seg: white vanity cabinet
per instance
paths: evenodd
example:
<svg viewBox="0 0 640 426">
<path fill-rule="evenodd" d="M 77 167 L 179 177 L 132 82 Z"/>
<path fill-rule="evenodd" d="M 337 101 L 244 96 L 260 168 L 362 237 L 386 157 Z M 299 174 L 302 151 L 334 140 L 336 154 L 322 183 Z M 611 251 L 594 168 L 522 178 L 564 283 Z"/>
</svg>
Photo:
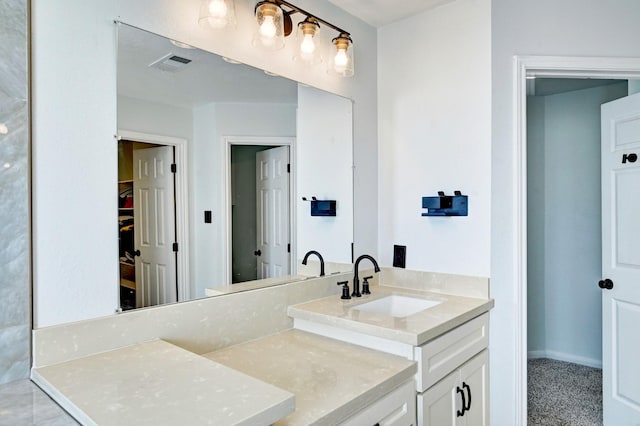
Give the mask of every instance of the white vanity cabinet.
<svg viewBox="0 0 640 426">
<path fill-rule="evenodd" d="M 421 421 L 420 425 L 429 426 L 489 426 L 488 403 L 488 351 L 484 350 L 423 393 L 418 394 L 417 401 L 418 417 Z"/>
<path fill-rule="evenodd" d="M 301 318 L 297 318 L 294 311 L 294 327 L 306 331 L 386 352 L 407 357 L 417 363 L 418 371 L 415 377 L 414 398 L 416 400 L 417 426 L 478 425 L 489 425 L 488 362 L 489 316 L 488 311 L 461 324 L 418 346 L 379 337 Z M 459 410 L 461 415 L 457 416 Z"/>
<path fill-rule="evenodd" d="M 488 314 L 483 314 L 424 344 L 414 348 L 414 358 L 418 363 L 418 372 L 416 377 L 417 391 L 418 426 L 474 425 L 489 426 L 488 401 L 488 336 Z"/>
</svg>

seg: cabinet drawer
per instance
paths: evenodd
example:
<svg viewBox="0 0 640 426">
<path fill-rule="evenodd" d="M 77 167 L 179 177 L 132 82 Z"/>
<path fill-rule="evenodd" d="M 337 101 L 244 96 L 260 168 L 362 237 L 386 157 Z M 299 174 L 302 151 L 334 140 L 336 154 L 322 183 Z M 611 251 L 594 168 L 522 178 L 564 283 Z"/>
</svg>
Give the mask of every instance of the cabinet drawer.
<svg viewBox="0 0 640 426">
<path fill-rule="evenodd" d="M 418 363 L 418 372 L 416 376 L 417 392 L 423 392 L 479 352 L 488 346 L 488 312 L 478 317 L 465 323 L 441 336 L 434 339 L 421 346 L 414 348 L 414 358 Z"/>
<path fill-rule="evenodd" d="M 416 426 L 416 405 L 415 386 L 412 379 L 388 394 L 340 424 L 342 426 L 358 426 L 367 425 L 394 426 Z"/>
</svg>

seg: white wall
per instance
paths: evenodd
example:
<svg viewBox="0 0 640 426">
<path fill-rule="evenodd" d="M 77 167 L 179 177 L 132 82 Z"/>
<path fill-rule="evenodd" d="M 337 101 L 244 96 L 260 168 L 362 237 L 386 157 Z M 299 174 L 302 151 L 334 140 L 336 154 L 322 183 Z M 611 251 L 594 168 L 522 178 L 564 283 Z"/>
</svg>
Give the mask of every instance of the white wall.
<svg viewBox="0 0 640 426">
<path fill-rule="evenodd" d="M 490 106 L 491 87 L 490 82 L 490 0 L 457 0 L 421 14 L 381 28 L 378 35 L 379 173 L 379 253 L 382 264 L 392 265 L 393 244 L 407 245 L 406 268 L 413 269 L 489 277 L 491 111 Z M 469 215 L 465 217 L 421 217 L 421 197 L 436 195 L 440 189 L 451 195 L 455 189 L 469 196 Z"/>
<path fill-rule="evenodd" d="M 545 296 L 546 287 L 544 283 L 545 271 L 545 216 L 546 206 L 545 187 L 546 181 L 543 167 L 545 159 L 545 98 L 541 96 L 528 96 L 527 101 L 527 138 L 528 142 L 527 151 L 528 189 L 527 196 L 528 214 L 527 227 L 528 255 L 527 264 L 528 281 L 527 294 L 528 306 L 527 310 L 528 320 L 527 325 L 528 351 L 544 351 L 546 347 Z"/>
<path fill-rule="evenodd" d="M 302 260 L 305 253 L 310 250 L 315 250 L 321 253 L 325 261 L 351 263 L 351 244 L 353 240 L 353 149 L 351 141 L 353 132 L 352 103 L 349 99 L 342 98 L 313 88 L 298 86 L 298 120 L 296 153 L 297 195 L 297 242 L 296 251 L 298 260 Z M 302 201 L 303 196 L 310 200 L 313 195 L 320 200 L 336 200 L 336 217 L 310 216 L 310 201 Z"/>
<path fill-rule="evenodd" d="M 550 55 L 624 57 L 640 57 L 640 26 L 636 24 L 640 12 L 640 3 L 635 0 L 621 0 L 614 2 L 603 2 L 596 0 L 568 0 L 560 2 L 549 0 L 532 1 L 520 0 L 492 0 L 492 108 L 492 158 L 491 292 L 497 303 L 491 314 L 491 415 L 493 425 L 520 425 L 522 417 L 516 417 L 516 399 L 519 393 L 516 387 L 516 320 L 515 315 L 516 299 L 515 280 L 517 276 L 515 260 L 516 228 L 514 164 L 516 149 L 514 133 L 514 89 L 513 55 Z"/>
<path fill-rule="evenodd" d="M 543 356 L 593 366 L 601 366 L 602 356 L 601 290 L 595 284 L 601 277 L 601 250 L 600 105 L 628 94 L 626 81 L 617 84 L 541 97 L 533 100 L 540 107 L 528 109 L 527 126 L 530 131 L 527 139 L 528 157 L 528 222 L 530 226 L 528 236 L 528 352 L 534 356 Z"/>
<path fill-rule="evenodd" d="M 193 138 L 193 114 L 191 109 L 141 100 L 125 96 L 118 96 L 117 103 L 117 124 L 119 130 L 125 130 L 164 136 L 168 136 L 186 139 L 188 148 Z"/>
<path fill-rule="evenodd" d="M 34 327 L 66 322 L 113 313 L 118 305 L 118 259 L 112 255 L 118 251 L 117 228 L 117 180 L 115 27 L 111 21 L 116 15 L 113 2 L 85 2 L 80 0 L 55 3 L 43 0 L 32 3 L 32 97 L 33 233 Z"/>
<path fill-rule="evenodd" d="M 356 75 L 350 79 L 342 79 L 327 74 L 324 69 L 309 69 L 291 61 L 291 48 L 270 54 L 250 47 L 253 25 L 253 1 L 243 0 L 236 1 L 237 28 L 219 32 L 200 28 L 197 23 L 200 0 L 151 0 L 100 2 L 88 2 L 80 0 L 33 0 L 32 5 L 33 170 L 34 288 L 35 326 L 39 327 L 110 314 L 116 309 L 117 301 L 118 262 L 104 261 L 117 252 L 117 223 L 113 221 L 117 207 L 117 148 L 114 139 L 116 132 L 116 44 L 114 19 L 202 48 L 356 100 L 354 111 L 354 151 L 357 158 L 355 180 L 361 188 L 356 195 L 356 241 L 363 251 L 376 252 L 377 213 L 371 206 L 377 204 L 376 171 L 377 158 L 375 121 L 376 117 L 376 33 L 374 29 L 325 1 L 299 0 L 297 5 L 351 31 L 355 43 Z M 212 202 L 196 208 L 200 215 L 203 208 L 215 209 Z M 201 168 L 194 172 L 206 178 L 207 172 Z M 332 31 L 326 30 L 323 35 L 330 39 Z M 209 227 L 205 232 L 214 233 Z"/>
<path fill-rule="evenodd" d="M 225 174 L 226 147 L 223 140 L 223 136 L 235 136 L 296 137 L 296 104 L 289 104 L 216 103 L 194 108 L 194 148 L 190 153 L 192 184 L 190 188 L 192 193 L 191 226 L 193 230 L 190 251 L 191 270 L 195 272 L 191 277 L 195 290 L 194 297 L 203 297 L 205 288 L 220 286 L 228 283 L 225 266 L 226 236 L 226 213 L 223 209 L 226 204 L 224 184 Z M 203 220 L 205 210 L 212 210 L 212 224 L 206 224 Z"/>
</svg>

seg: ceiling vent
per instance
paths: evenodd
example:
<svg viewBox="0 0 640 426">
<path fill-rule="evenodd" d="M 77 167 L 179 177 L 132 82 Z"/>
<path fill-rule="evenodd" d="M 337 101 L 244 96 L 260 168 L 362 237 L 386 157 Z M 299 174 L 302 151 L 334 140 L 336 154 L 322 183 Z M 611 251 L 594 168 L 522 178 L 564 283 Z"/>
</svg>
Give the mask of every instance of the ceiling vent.
<svg viewBox="0 0 640 426">
<path fill-rule="evenodd" d="M 150 64 L 149 63 L 149 67 L 156 68 L 168 72 L 175 72 L 179 71 L 185 67 L 192 62 L 191 60 L 180 56 L 170 53 L 157 60 Z"/>
</svg>

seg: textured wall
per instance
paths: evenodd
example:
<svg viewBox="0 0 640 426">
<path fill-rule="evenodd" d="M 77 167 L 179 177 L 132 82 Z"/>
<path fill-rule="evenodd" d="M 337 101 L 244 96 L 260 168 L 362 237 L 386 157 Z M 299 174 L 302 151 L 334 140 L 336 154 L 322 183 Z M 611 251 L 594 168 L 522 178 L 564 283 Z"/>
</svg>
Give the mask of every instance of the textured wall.
<svg viewBox="0 0 640 426">
<path fill-rule="evenodd" d="M 0 384 L 28 377 L 30 364 L 30 334 L 31 330 L 29 270 L 30 243 L 29 232 L 29 148 L 27 46 L 27 0 L 0 0 L 0 59 L 0 144 L 0 227 L 1 231 L 0 260 Z"/>
</svg>

